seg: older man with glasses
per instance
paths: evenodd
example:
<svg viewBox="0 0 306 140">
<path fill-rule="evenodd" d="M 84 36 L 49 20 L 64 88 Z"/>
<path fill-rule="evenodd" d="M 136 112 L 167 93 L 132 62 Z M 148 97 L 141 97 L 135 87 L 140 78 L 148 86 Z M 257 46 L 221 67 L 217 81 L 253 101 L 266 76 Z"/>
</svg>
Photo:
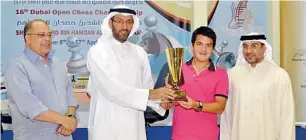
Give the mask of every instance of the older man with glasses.
<svg viewBox="0 0 306 140">
<path fill-rule="evenodd" d="M 14 136 L 14 140 L 72 140 L 71 133 L 74 132 L 77 126 L 77 122 L 75 116 L 77 106 L 77 102 L 73 94 L 72 87 L 65 66 L 50 53 L 52 46 L 52 35 L 48 25 L 44 20 L 36 19 L 27 23 L 24 29 L 25 48 L 21 56 L 14 58 L 8 65 L 5 74 L 5 80 L 7 88 L 10 111 L 11 111 Z"/>
</svg>

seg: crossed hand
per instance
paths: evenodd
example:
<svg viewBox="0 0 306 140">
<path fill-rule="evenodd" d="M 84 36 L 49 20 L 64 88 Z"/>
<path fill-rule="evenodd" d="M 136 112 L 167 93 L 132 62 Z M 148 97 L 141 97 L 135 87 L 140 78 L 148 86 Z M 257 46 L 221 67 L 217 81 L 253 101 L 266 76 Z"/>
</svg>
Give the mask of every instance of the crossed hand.
<svg viewBox="0 0 306 140">
<path fill-rule="evenodd" d="M 77 125 L 77 121 L 73 118 L 69 117 L 66 115 L 64 116 L 67 116 L 65 122 L 61 125 L 60 126 L 57 131 L 56 133 L 57 135 L 60 134 L 66 136 L 70 136 L 76 129 Z"/>
</svg>

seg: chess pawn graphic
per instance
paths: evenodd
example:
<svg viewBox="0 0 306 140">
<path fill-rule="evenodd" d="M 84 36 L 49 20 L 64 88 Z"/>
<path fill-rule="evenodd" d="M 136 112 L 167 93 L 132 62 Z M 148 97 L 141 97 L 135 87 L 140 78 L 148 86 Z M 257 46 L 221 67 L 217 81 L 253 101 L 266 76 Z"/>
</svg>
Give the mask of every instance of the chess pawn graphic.
<svg viewBox="0 0 306 140">
<path fill-rule="evenodd" d="M 71 52 L 71 56 L 69 61 L 66 65 L 68 70 L 68 73 L 73 74 L 80 73 L 84 73 L 88 72 L 87 67 L 86 60 L 80 53 L 81 47 L 79 45 L 78 41 L 79 39 L 75 37 L 71 36 L 67 38 L 67 46 L 69 47 L 68 51 Z"/>
<path fill-rule="evenodd" d="M 219 45 L 221 46 L 216 46 L 216 47 L 213 51 L 213 52 L 212 56 L 215 61 L 215 64 L 220 67 L 225 69 L 229 69 L 233 67 L 234 66 L 236 62 L 236 58 L 234 54 L 230 52 L 223 52 L 223 50 L 228 44 L 229 43 L 225 40 Z"/>
<path fill-rule="evenodd" d="M 171 43 L 168 38 L 164 35 L 160 33 L 157 32 L 157 25 L 158 21 L 156 17 L 154 16 L 148 16 L 144 18 L 144 23 L 147 27 L 146 29 L 148 32 L 142 36 L 142 41 L 138 44 L 143 47 L 148 54 L 157 54 L 157 55 L 165 49 L 167 48 L 171 48 L 173 47 Z"/>
</svg>

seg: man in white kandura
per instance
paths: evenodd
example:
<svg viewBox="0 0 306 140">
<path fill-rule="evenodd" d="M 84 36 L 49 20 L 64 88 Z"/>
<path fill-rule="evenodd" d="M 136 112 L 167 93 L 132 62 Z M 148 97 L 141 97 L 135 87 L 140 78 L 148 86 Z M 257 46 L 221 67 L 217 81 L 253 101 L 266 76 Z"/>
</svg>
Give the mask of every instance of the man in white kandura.
<svg viewBox="0 0 306 140">
<path fill-rule="evenodd" d="M 295 140 L 295 119 L 294 102 L 292 88 L 290 78 L 287 72 L 276 64 L 274 62 L 272 58 L 272 47 L 267 43 L 265 35 L 255 33 L 251 33 L 240 37 L 241 42 L 242 40 L 238 53 L 237 63 L 235 67 L 229 70 L 230 88 L 229 97 L 226 105 L 225 110 L 221 116 L 220 140 Z"/>
<path fill-rule="evenodd" d="M 149 104 L 155 111 L 160 112 L 160 115 L 164 115 L 165 110 L 159 106 L 159 102 L 155 103 L 153 100 L 164 100 L 173 99 L 174 95 L 174 90 L 163 87 L 158 89 L 152 90 L 154 84 L 152 78 L 150 66 L 147 54 L 142 47 L 131 43 L 126 40 L 137 31 L 140 23 L 135 11 L 125 6 L 120 5 L 110 9 L 108 17 L 107 15 L 102 23 L 101 30 L 103 35 L 98 40 L 97 44 L 90 48 L 88 55 L 88 60 L 87 64 L 90 74 L 88 86 L 88 92 L 91 97 L 89 121 L 89 125 L 88 127 L 90 140 L 146 140 L 144 112 Z"/>
</svg>

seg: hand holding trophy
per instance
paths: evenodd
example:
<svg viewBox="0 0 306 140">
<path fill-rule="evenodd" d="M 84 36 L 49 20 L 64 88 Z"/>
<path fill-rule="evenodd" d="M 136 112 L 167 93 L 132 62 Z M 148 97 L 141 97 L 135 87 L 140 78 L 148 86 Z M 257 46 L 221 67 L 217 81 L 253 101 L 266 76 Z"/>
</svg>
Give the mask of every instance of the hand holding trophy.
<svg viewBox="0 0 306 140">
<path fill-rule="evenodd" d="M 183 64 L 184 52 L 184 48 L 168 48 L 164 51 L 166 51 L 168 66 L 170 74 L 169 79 L 169 84 L 171 84 L 176 96 L 173 101 L 187 101 L 186 94 L 186 92 L 180 89 L 179 88 L 179 83 L 182 82 L 183 82 L 182 68 Z"/>
</svg>

